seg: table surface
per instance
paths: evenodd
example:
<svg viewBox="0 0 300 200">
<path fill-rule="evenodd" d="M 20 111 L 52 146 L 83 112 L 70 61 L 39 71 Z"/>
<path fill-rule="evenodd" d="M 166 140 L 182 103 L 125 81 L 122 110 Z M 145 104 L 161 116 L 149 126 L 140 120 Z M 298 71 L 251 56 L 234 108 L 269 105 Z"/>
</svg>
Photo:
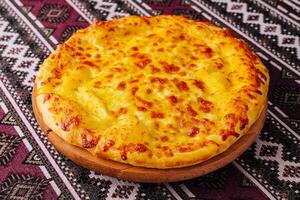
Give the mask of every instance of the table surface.
<svg viewBox="0 0 300 200">
<path fill-rule="evenodd" d="M 12 199 L 18 197 L 26 199 L 216 199 L 300 199 L 300 38 L 300 4 L 299 0 L 198 0 L 82 0 L 41 0 L 37 1 L 27 0 L 0 0 L 0 199 Z M 220 26 L 230 28 L 250 45 L 269 69 L 271 77 L 267 120 L 258 140 L 248 150 L 231 164 L 211 174 L 183 182 L 159 184 L 141 184 L 119 180 L 90 171 L 77 165 L 57 152 L 47 140 L 37 124 L 32 112 L 31 97 L 33 82 L 41 62 L 62 42 L 71 36 L 76 30 L 87 26 L 94 21 L 114 18 L 129 15 L 156 15 L 167 14 L 185 15 L 193 19 L 210 21 Z"/>
</svg>

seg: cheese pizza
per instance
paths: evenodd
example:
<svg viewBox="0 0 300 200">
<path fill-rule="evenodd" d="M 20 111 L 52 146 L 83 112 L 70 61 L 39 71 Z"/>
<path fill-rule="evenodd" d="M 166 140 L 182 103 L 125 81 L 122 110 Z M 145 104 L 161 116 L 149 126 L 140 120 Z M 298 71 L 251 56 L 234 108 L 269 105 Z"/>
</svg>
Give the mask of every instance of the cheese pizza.
<svg viewBox="0 0 300 200">
<path fill-rule="evenodd" d="M 260 115 L 267 99 L 269 76 L 268 71 L 259 58 L 244 41 L 236 38 L 231 31 L 216 26 L 210 23 L 191 20 L 181 16 L 167 16 L 145 17 L 130 16 L 119 19 L 97 22 L 86 28 L 78 31 L 68 40 L 59 46 L 41 65 L 36 81 L 36 104 L 44 122 L 51 130 L 65 141 L 88 151 L 94 155 L 101 158 L 143 167 L 156 168 L 177 168 L 196 164 L 204 161 L 224 151 L 245 134 Z"/>
</svg>

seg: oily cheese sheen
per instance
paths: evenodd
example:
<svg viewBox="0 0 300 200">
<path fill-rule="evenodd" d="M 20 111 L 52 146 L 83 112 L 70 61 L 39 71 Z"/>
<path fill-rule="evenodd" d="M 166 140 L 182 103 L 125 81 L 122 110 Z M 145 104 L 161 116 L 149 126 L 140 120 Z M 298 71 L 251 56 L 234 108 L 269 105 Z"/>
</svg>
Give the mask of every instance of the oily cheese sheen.
<svg viewBox="0 0 300 200">
<path fill-rule="evenodd" d="M 176 168 L 200 163 L 224 151 L 248 131 L 251 126 L 258 118 L 261 113 L 267 98 L 269 79 L 268 71 L 261 61 L 242 40 L 238 39 L 228 30 L 220 28 L 210 23 L 195 21 L 182 17 L 174 16 L 140 17 L 130 16 L 114 20 L 97 22 L 86 28 L 78 31 L 67 41 L 56 48 L 41 66 L 36 81 L 37 94 L 35 98 L 45 124 L 55 133 L 67 142 L 87 150 L 98 157 L 138 166 L 154 168 Z"/>
</svg>

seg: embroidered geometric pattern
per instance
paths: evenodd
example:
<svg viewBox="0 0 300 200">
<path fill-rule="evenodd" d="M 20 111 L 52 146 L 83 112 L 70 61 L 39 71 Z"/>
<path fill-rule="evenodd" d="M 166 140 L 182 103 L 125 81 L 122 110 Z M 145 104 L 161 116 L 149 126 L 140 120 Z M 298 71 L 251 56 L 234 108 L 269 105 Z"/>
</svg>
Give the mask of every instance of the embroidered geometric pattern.
<svg viewBox="0 0 300 200">
<path fill-rule="evenodd" d="M 255 143 L 242 156 L 237 159 L 237 163 L 244 167 L 255 179 L 263 184 L 264 188 L 268 190 L 275 197 L 279 199 L 285 199 L 286 196 L 294 196 L 295 199 L 300 198 L 300 194 L 294 192 L 300 189 L 299 184 L 300 176 L 299 172 L 300 164 L 300 148 L 299 150 L 300 141 L 284 127 L 280 124 L 271 116 L 267 116 L 267 119 L 264 128 Z"/>
<path fill-rule="evenodd" d="M 48 185 L 48 180 L 47 180 L 27 174 L 11 174 L 11 175 L 7 177 L 1 185 L 0 188 L 0 198 L 3 199 L 16 199 L 14 200 L 29 199 L 38 200 L 43 199 L 43 192 L 46 188 Z"/>
<path fill-rule="evenodd" d="M 8 135 L 3 132 L 0 132 L 0 166 L 8 164 L 13 157 L 20 142 L 21 142 L 21 138 L 17 136 Z"/>
<path fill-rule="evenodd" d="M 15 42 L 19 36 L 19 34 L 11 32 L 5 30 L 9 28 L 10 24 L 6 21 L 0 18 L 0 41 L 1 49 L 4 49 L 0 57 L 8 64 L 11 65 L 11 70 L 18 76 L 21 81 L 22 79 L 22 84 L 29 89 L 33 84 L 37 71 L 37 67 L 40 62 L 40 59 L 30 56 L 30 47 L 26 45 L 16 44 Z"/>
<path fill-rule="evenodd" d="M 9 112 L 5 114 L 2 118 L 1 120 L 0 118 L 0 124 L 14 126 L 18 125 L 17 124 L 17 123 L 14 117 L 12 112 Z"/>
<path fill-rule="evenodd" d="M 211 0 L 214 2 L 224 3 L 228 6 L 226 6 L 226 11 L 229 13 L 237 13 L 242 14 L 243 19 L 242 17 L 243 22 L 249 24 L 251 27 L 251 24 L 255 24 L 259 25 L 259 30 L 261 34 L 265 35 L 269 35 L 276 36 L 278 40 L 278 45 L 282 47 L 295 48 L 297 55 L 297 56 L 300 60 L 300 53 L 299 36 L 294 36 L 285 34 L 282 32 L 282 28 L 280 24 L 272 23 L 266 23 L 265 20 L 266 16 L 262 13 L 254 12 L 249 12 L 249 10 L 246 3 L 238 2 L 234 2 L 230 0 Z"/>
<path fill-rule="evenodd" d="M 298 9 L 297 1 L 291 0 L 292 4 L 288 5 L 287 1 L 237 0 L 220 1 L 216 0 L 209 1 L 195 0 L 142 0 L 75 0 L 57 1 L 43 0 L 36 1 L 26 0 L 0 0 L 0 67 L 0 93 L 3 100 L 0 104 L 15 105 L 4 108 L 5 112 L 1 114 L 0 126 L 8 130 L 1 133 L 8 137 L 9 130 L 19 127 L 24 137 L 15 136 L 19 142 L 14 153 L 7 157 L 4 167 L 9 166 L 17 160 L 19 150 L 26 147 L 29 151 L 20 160 L 21 170 L 25 167 L 32 168 L 42 169 L 48 180 L 37 175 L 26 175 L 14 172 L 6 174 L 0 187 L 0 199 L 25 197 L 31 199 L 162 199 L 268 199 L 256 187 L 260 188 L 270 197 L 276 199 L 300 199 L 299 175 L 300 171 L 299 163 L 300 159 L 299 140 L 295 135 L 299 132 L 299 83 L 300 78 L 296 72 L 300 70 L 299 64 L 299 33 L 300 27 L 282 14 L 278 15 L 279 5 L 290 12 Z M 58 153 L 41 132 L 33 116 L 30 99 L 33 79 L 38 68 L 38 64 L 55 48 L 56 42 L 62 42 L 69 38 L 73 32 L 95 21 L 121 17 L 129 14 L 134 15 L 177 14 L 200 20 L 206 19 L 219 25 L 231 27 L 236 31 L 257 51 L 270 70 L 272 76 L 269 100 L 269 114 L 265 127 L 256 143 L 233 163 L 238 169 L 231 165 L 206 176 L 183 182 L 166 184 L 141 184 L 124 181 L 101 175 L 81 167 Z M 47 184 L 47 189 L 39 190 L 30 186 L 27 176 L 39 181 L 44 180 Z M 1 140 L 0 148 L 1 152 L 7 144 Z M 274 5 L 272 11 L 266 6 L 258 6 L 262 4 Z M 31 195 L 33 190 L 38 191 L 38 195 Z M 8 180 L 17 184 L 4 184 Z M 298 17 L 289 14 L 295 21 Z M 25 181 L 17 183 L 16 179 Z M 195 6 L 195 1 L 201 5 Z M 21 138 L 24 142 L 21 146 Z M 47 197 L 50 192 L 54 193 Z M 4 86 L 6 91 L 2 92 Z M 246 174 L 247 178 L 242 173 Z"/>
<path fill-rule="evenodd" d="M 283 151 L 283 146 L 284 145 L 271 142 L 268 142 L 258 139 L 256 140 L 255 155 L 256 159 L 266 161 L 273 161 L 278 163 L 278 171 L 279 179 L 285 181 L 295 181 L 295 182 L 299 181 L 300 177 L 300 163 L 298 163 L 290 161 L 284 161 L 282 157 Z M 294 157 L 295 162 L 296 161 L 297 157 Z M 271 170 L 273 170 L 272 167 Z"/>
<path fill-rule="evenodd" d="M 264 14 L 265 12 L 253 5 L 253 2 L 240 1 L 236 2 L 235 1 L 215 0 L 210 1 L 196 0 L 189 1 L 193 4 L 193 8 L 198 10 L 203 8 L 208 14 L 213 16 L 235 30 L 238 30 L 239 33 L 254 44 L 262 49 L 285 65 L 290 65 L 297 74 L 300 75 L 300 65 L 298 65 L 300 59 L 299 46 L 299 37 L 296 32 L 299 32 L 299 28 L 290 26 L 287 24 L 280 24 L 269 14 Z M 288 31 L 289 29 L 293 31 Z"/>
<path fill-rule="evenodd" d="M 65 28 L 62 33 L 61 36 L 60 42 L 66 41 L 69 37 L 79 29 L 81 29 L 81 27 L 77 26 L 69 26 Z"/>
<path fill-rule="evenodd" d="M 107 13 L 106 15 L 106 19 L 118 18 L 120 17 L 127 16 L 128 14 L 123 12 L 120 10 L 119 9 L 119 5 L 118 7 L 117 3 L 113 3 L 112 1 L 108 0 L 89 0 L 89 2 L 93 5 L 94 9 L 95 9 L 102 13 Z"/>
<path fill-rule="evenodd" d="M 43 163 L 39 156 L 38 155 L 35 150 L 31 150 L 33 151 L 29 152 L 28 156 L 26 158 L 23 162 L 25 164 L 39 165 L 43 165 Z"/>
<path fill-rule="evenodd" d="M 45 4 L 41 9 L 38 16 L 41 21 L 45 21 L 55 23 L 61 23 L 65 22 L 68 18 L 71 11 L 71 8 L 63 5 L 57 4 Z"/>
<path fill-rule="evenodd" d="M 107 195 L 108 200 L 109 199 L 119 198 L 128 199 L 134 199 L 137 194 L 139 187 L 140 187 L 139 184 L 134 183 L 126 181 L 119 180 L 115 178 L 110 177 L 99 174 L 94 173 L 96 172 L 90 171 L 89 177 L 92 179 L 97 180 L 104 181 L 110 183 Z"/>
</svg>

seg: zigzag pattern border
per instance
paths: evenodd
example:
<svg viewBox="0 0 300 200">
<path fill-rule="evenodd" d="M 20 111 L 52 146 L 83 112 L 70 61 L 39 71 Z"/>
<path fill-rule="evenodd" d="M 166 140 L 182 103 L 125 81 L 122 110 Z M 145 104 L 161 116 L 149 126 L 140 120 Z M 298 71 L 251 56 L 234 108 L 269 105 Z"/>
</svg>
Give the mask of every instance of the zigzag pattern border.
<svg viewBox="0 0 300 200">
<path fill-rule="evenodd" d="M 27 45 L 22 45 L 14 43 L 19 36 L 20 35 L 16 33 L 6 32 L 5 30 L 9 25 L 10 27 L 9 23 L 0 19 L 0 45 L 6 46 L 1 56 L 1 57 L 11 59 L 15 59 L 16 63 L 13 64 L 12 69 L 16 71 L 17 75 L 19 75 L 23 81 L 23 85 L 30 91 L 37 73 L 36 69 L 39 63 L 41 62 L 40 59 L 31 57 L 30 56 L 26 56 L 26 52 L 31 48 Z"/>
<path fill-rule="evenodd" d="M 283 58 L 281 54 L 277 52 L 269 46 L 264 47 L 266 46 L 261 45 L 259 41 L 247 33 L 246 34 L 244 29 L 240 29 L 235 26 L 237 25 L 233 23 L 229 23 L 225 18 L 222 18 L 220 14 L 216 12 L 216 10 L 212 8 L 208 8 L 209 6 L 204 2 L 203 4 L 202 0 L 190 0 L 191 7 L 195 10 L 199 12 L 204 16 L 212 21 L 212 17 L 216 19 L 218 21 L 224 24 L 230 28 L 234 30 L 251 43 L 256 46 L 268 55 L 276 60 L 280 65 L 284 66 L 296 75 L 300 77 L 300 65 L 296 65 L 296 64 L 286 60 L 286 58 Z"/>
<path fill-rule="evenodd" d="M 78 195 L 85 198 L 82 188 L 71 185 L 69 181 L 73 177 L 67 176 L 63 173 L 60 174 L 56 172 L 61 170 L 63 162 L 57 163 L 52 158 L 59 155 L 57 151 L 51 146 L 47 140 L 45 135 L 41 131 L 37 123 L 33 117 L 32 118 L 32 113 L 22 100 L 4 73 L 0 69 L 0 87 L 4 93 L 7 98 L 6 101 L 10 103 L 12 108 L 19 114 L 21 123 L 24 125 L 18 129 L 20 129 L 25 132 L 26 138 L 30 138 L 30 140 L 25 139 L 29 146 L 37 146 L 32 144 L 36 142 L 43 153 L 43 157 L 49 162 L 49 166 L 53 166 L 53 168 L 47 168 L 48 172 L 52 173 L 53 180 L 58 181 L 59 187 L 66 188 L 71 192 L 68 195 L 72 194 L 75 199 L 81 199 Z M 48 53 L 54 49 L 46 41 L 34 34 L 37 30 L 27 24 L 28 22 L 21 13 L 17 12 L 17 8 L 10 2 L 0 0 L 1 6 L 9 12 L 11 17 L 16 18 L 19 22 L 22 29 L 26 30 L 34 40 L 41 47 L 44 52 Z M 55 182 L 50 180 L 51 185 L 55 191 L 60 191 Z M 27 130 L 22 130 L 24 128 Z"/>
<path fill-rule="evenodd" d="M 238 2 L 234 2 L 231 0 L 211 0 L 212 2 L 221 3 L 225 3 L 226 5 L 226 11 L 229 13 L 239 13 L 243 15 L 243 22 L 247 24 L 256 24 L 260 25 L 260 34 L 265 35 L 270 35 L 277 36 L 278 40 L 278 45 L 282 47 L 286 47 L 295 48 L 297 53 L 297 56 L 300 60 L 300 48 L 299 41 L 299 37 L 298 37 L 291 35 L 287 35 L 282 33 L 282 28 L 280 24 L 275 24 L 265 23 L 265 15 L 261 13 L 257 13 L 251 12 L 248 11 L 248 6 L 246 3 Z M 283 43 L 287 39 L 294 40 L 294 44 Z M 259 18 L 256 20 L 251 20 L 251 17 Z M 272 30 L 276 30 L 277 31 L 272 31 Z"/>
<path fill-rule="evenodd" d="M 298 28 L 296 29 L 300 30 L 300 24 L 298 22 L 300 21 L 300 17 L 296 16 L 292 13 L 288 13 L 288 11 L 286 9 L 279 5 L 277 5 L 277 9 L 269 4 L 268 2 L 265 2 L 265 0 L 249 0 L 253 2 L 254 2 L 265 9 L 267 9 L 271 10 L 271 11 L 276 13 L 280 20 L 281 19 L 293 27 Z M 298 21 L 295 21 L 296 20 Z"/>
</svg>

